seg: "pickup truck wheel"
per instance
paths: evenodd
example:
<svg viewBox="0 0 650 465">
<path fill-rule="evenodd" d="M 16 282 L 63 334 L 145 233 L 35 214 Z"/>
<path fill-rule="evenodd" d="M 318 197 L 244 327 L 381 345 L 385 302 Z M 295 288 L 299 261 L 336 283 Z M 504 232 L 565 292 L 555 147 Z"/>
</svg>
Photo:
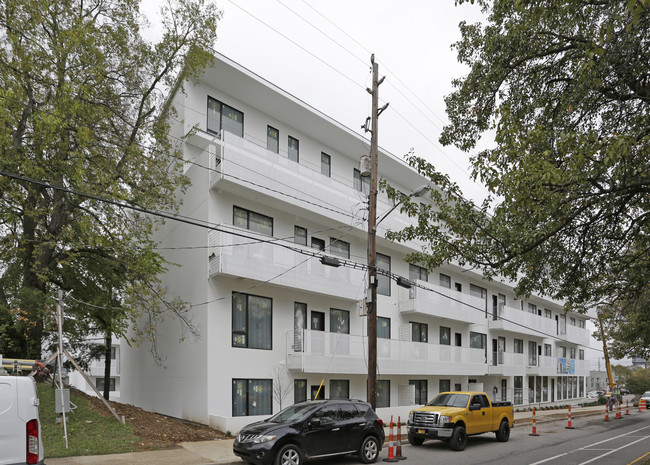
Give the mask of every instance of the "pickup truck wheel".
<svg viewBox="0 0 650 465">
<path fill-rule="evenodd" d="M 409 443 L 410 444 L 414 446 L 419 446 L 423 444 L 424 440 L 423 438 L 419 438 L 414 436 L 409 433 L 408 435 L 408 439 Z"/>
<path fill-rule="evenodd" d="M 467 436 L 465 428 L 462 426 L 456 426 L 454 429 L 449 442 L 449 446 L 451 450 L 457 451 L 461 451 L 465 449 L 467 441 Z"/>
<path fill-rule="evenodd" d="M 502 442 L 506 442 L 509 440 L 510 432 L 510 428 L 508 423 L 505 419 L 501 423 L 499 428 L 496 433 L 496 437 L 497 441 Z"/>
</svg>

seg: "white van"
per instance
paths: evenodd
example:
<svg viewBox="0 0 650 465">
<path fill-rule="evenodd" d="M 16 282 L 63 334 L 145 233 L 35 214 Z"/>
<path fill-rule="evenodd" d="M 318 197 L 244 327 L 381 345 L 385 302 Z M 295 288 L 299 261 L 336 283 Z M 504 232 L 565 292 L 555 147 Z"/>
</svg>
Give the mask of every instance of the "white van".
<svg viewBox="0 0 650 465">
<path fill-rule="evenodd" d="M 39 416 L 39 400 L 35 380 L 28 376 L 0 376 L 0 465 L 44 464 L 44 453 L 41 435 L 41 428 Z"/>
</svg>

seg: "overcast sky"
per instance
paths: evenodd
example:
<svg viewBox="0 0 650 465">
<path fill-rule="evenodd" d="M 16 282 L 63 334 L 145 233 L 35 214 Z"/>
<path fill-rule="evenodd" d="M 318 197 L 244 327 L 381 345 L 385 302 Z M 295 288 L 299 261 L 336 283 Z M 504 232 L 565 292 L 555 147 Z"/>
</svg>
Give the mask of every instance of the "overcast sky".
<svg viewBox="0 0 650 465">
<path fill-rule="evenodd" d="M 453 0 L 408 0 L 400 3 L 384 0 L 331 0 L 327 1 L 303 0 L 218 0 L 217 4 L 225 13 L 219 24 L 216 50 L 297 97 L 358 133 L 371 110 L 371 97 L 365 89 L 372 86 L 370 56 L 374 52 L 381 76 L 387 76 L 379 91 L 380 100 L 391 104 L 379 119 L 379 145 L 399 158 L 412 148 L 459 184 L 467 197 L 481 201 L 487 194 L 485 188 L 470 181 L 469 155 L 450 147 L 444 148 L 438 143 L 439 134 L 446 121 L 443 98 L 452 91 L 451 80 L 465 74 L 467 69 L 458 64 L 450 45 L 461 37 L 457 27 L 460 21 L 476 22 L 482 18 L 477 7 L 470 5 L 455 7 Z M 144 10 L 150 14 L 158 10 L 158 0 L 144 0 Z"/>
</svg>

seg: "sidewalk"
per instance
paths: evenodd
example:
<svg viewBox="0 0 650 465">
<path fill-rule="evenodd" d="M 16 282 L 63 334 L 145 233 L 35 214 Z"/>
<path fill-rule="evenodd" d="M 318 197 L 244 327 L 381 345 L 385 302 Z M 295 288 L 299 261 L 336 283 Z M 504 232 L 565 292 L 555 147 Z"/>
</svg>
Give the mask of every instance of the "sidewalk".
<svg viewBox="0 0 650 465">
<path fill-rule="evenodd" d="M 45 465 L 155 465 L 227 465 L 234 464 L 241 465 L 245 462 L 235 456 L 232 450 L 233 440 L 219 440 L 181 443 L 180 448 L 169 450 L 151 451 L 109 455 L 56 458 L 45 459 Z M 560 409 L 556 410 L 542 410 L 536 411 L 536 422 L 562 421 L 568 417 L 568 409 Z M 600 415 L 605 416 L 605 406 L 573 408 L 572 415 L 578 425 L 580 417 Z M 515 427 L 527 426 L 532 416 L 532 412 L 515 412 Z M 630 412 L 638 414 L 638 409 L 630 408 Z"/>
</svg>

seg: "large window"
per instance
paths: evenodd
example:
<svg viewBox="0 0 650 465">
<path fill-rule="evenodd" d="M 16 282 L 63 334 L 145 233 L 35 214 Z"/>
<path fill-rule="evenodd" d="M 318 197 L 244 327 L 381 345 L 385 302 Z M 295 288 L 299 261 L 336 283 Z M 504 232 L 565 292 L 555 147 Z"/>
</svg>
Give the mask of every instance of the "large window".
<svg viewBox="0 0 650 465">
<path fill-rule="evenodd" d="M 442 273 L 440 273 L 440 285 L 441 287 L 450 289 L 451 287 L 451 277 Z"/>
<path fill-rule="evenodd" d="M 325 331 L 325 313 L 318 311 L 311 311 L 311 330 L 320 331 Z"/>
<path fill-rule="evenodd" d="M 515 337 L 514 342 L 514 347 L 513 352 L 515 353 L 522 354 L 524 353 L 523 344 L 523 340 L 521 339 L 516 339 Z"/>
<path fill-rule="evenodd" d="M 391 295 L 391 281 L 390 277 L 377 273 L 377 294 L 389 296 Z M 376 261 L 377 269 L 385 271 L 389 273 L 391 272 L 391 257 L 380 253 L 376 253 Z"/>
<path fill-rule="evenodd" d="M 325 240 L 313 237 L 311 239 L 311 248 L 323 251 L 324 249 L 325 251 Z"/>
<path fill-rule="evenodd" d="M 301 402 L 307 400 L 307 380 L 303 379 L 295 379 L 294 382 L 294 403 Z"/>
<path fill-rule="evenodd" d="M 451 343 L 451 330 L 449 327 L 445 327 L 441 326 L 440 329 L 440 344 L 443 345 L 450 345 Z"/>
<path fill-rule="evenodd" d="M 385 407 L 390 407 L 390 380 L 376 380 L 376 408 Z"/>
<path fill-rule="evenodd" d="M 245 416 L 268 415 L 272 415 L 272 380 L 268 379 L 232 379 L 232 412 L 233 416 Z"/>
<path fill-rule="evenodd" d="M 391 335 L 390 318 L 377 316 L 377 337 L 379 338 L 390 339 Z"/>
<path fill-rule="evenodd" d="M 428 273 L 427 269 L 413 264 L 409 264 L 409 279 L 412 281 L 417 280 L 428 281 Z"/>
<path fill-rule="evenodd" d="M 440 379 L 439 382 L 439 392 L 447 392 L 451 391 L 451 383 L 449 379 Z"/>
<path fill-rule="evenodd" d="M 411 322 L 412 336 L 412 341 L 417 342 L 428 342 L 428 325 L 423 323 Z"/>
<path fill-rule="evenodd" d="M 298 244 L 306 246 L 307 244 L 307 229 L 303 227 L 298 226 L 294 226 L 294 242 Z"/>
<path fill-rule="evenodd" d="M 470 283 L 470 295 L 485 300 L 487 297 L 487 290 L 483 288 L 476 285 Z"/>
<path fill-rule="evenodd" d="M 299 162 L 299 143 L 298 139 L 288 136 L 288 156 L 289 160 L 291 160 L 295 162 Z"/>
<path fill-rule="evenodd" d="M 271 217 L 254 212 L 235 206 L 233 208 L 233 224 L 238 227 L 271 236 L 273 235 L 273 218 Z"/>
<path fill-rule="evenodd" d="M 428 380 L 409 380 L 409 384 L 415 386 L 415 405 L 425 405 L 428 401 Z"/>
<path fill-rule="evenodd" d="M 244 116 L 242 112 L 231 107 L 211 97 L 208 97 L 208 115 L 207 128 L 208 132 L 218 133 L 222 130 L 229 132 L 240 137 L 243 137 Z"/>
<path fill-rule="evenodd" d="M 349 380 L 330 380 L 330 399 L 349 399 Z"/>
<path fill-rule="evenodd" d="M 368 195 L 370 191 L 370 176 L 362 176 L 359 170 L 355 168 L 353 171 L 353 183 L 354 189 L 364 193 L 364 194 Z"/>
<path fill-rule="evenodd" d="M 350 311 L 331 308 L 330 311 L 330 333 L 339 333 L 350 334 L 350 328 L 349 324 L 350 318 Z"/>
<path fill-rule="evenodd" d="M 328 177 L 331 177 L 331 159 L 330 155 L 321 152 L 321 174 L 322 174 Z"/>
<path fill-rule="evenodd" d="M 348 259 L 350 258 L 350 245 L 348 242 L 333 238 L 330 238 L 330 253 L 337 256 Z"/>
<path fill-rule="evenodd" d="M 103 377 L 100 377 L 96 378 L 96 387 L 98 391 L 103 392 L 105 387 L 105 380 Z M 109 391 L 113 392 L 114 391 L 116 390 L 116 382 L 115 378 L 109 378 Z"/>
<path fill-rule="evenodd" d="M 529 341 L 528 365 L 531 366 L 537 366 L 537 357 L 538 353 L 537 344 L 535 341 Z"/>
<path fill-rule="evenodd" d="M 487 335 L 485 334 L 470 331 L 470 348 L 477 348 L 482 349 L 486 348 L 487 340 Z"/>
<path fill-rule="evenodd" d="M 260 349 L 272 349 L 272 299 L 264 297 L 257 296 L 239 293 L 233 293 L 232 300 L 232 346 L 236 347 Z"/>
<path fill-rule="evenodd" d="M 529 303 L 528 304 L 528 312 L 533 314 L 537 314 L 537 307 L 535 304 Z"/>
<path fill-rule="evenodd" d="M 279 153 L 279 131 L 271 126 L 267 126 L 267 149 L 275 153 Z"/>
</svg>

